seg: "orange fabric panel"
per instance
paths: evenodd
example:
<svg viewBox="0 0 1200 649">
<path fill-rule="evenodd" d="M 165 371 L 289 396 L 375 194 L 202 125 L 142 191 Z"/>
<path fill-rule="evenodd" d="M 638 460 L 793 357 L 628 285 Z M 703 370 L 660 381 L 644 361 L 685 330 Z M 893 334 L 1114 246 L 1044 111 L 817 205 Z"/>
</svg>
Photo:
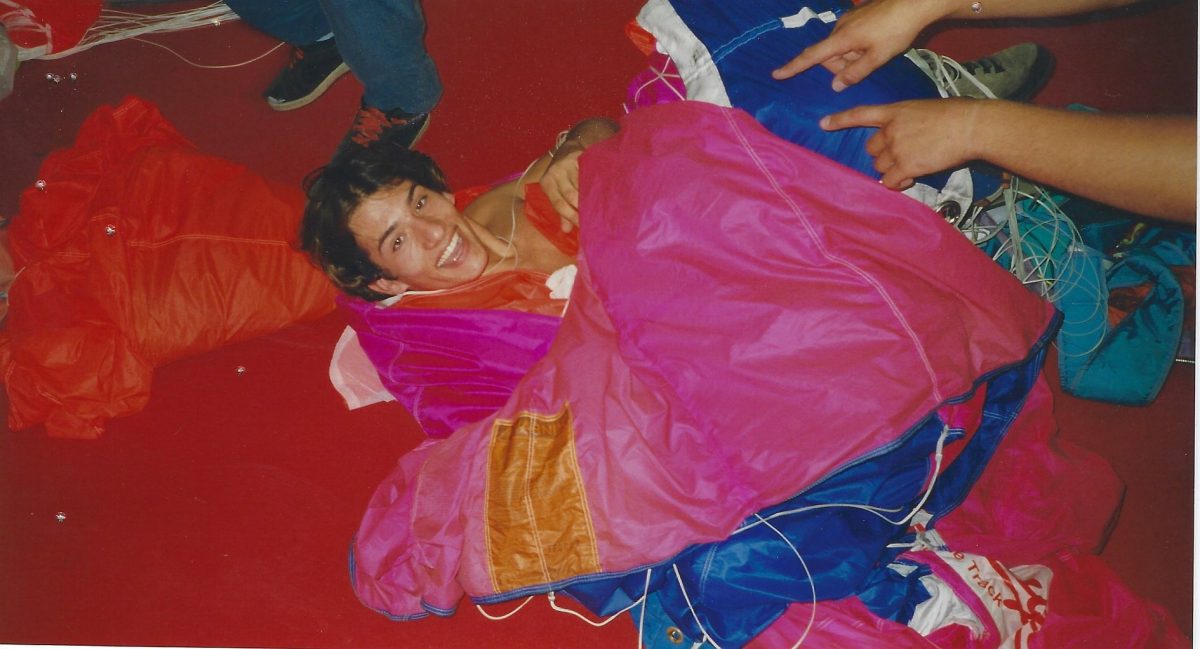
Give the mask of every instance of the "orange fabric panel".
<svg viewBox="0 0 1200 649">
<path fill-rule="evenodd" d="M 565 404 L 560 412 L 552 417 L 524 411 L 514 420 L 496 420 L 493 425 L 489 447 L 486 501 L 484 508 L 485 541 L 494 590 L 500 594 L 532 583 L 549 583 L 575 576 L 601 572 L 598 550 L 575 448 L 573 423 L 569 405 Z"/>
<path fill-rule="evenodd" d="M 332 310 L 335 288 L 293 245 L 304 199 L 299 189 L 274 185 L 237 165 L 197 153 L 149 103 L 131 98 L 115 109 L 101 108 L 84 125 L 74 146 L 50 155 L 40 171 L 45 187 L 26 191 L 9 233 L 14 259 L 21 271 L 10 288 L 3 376 L 10 403 L 9 424 L 15 430 L 43 423 L 51 436 L 87 438 L 99 436 L 105 419 L 139 411 L 147 402 L 154 367 L 175 359 L 273 331 L 297 320 L 315 318 Z"/>
</svg>

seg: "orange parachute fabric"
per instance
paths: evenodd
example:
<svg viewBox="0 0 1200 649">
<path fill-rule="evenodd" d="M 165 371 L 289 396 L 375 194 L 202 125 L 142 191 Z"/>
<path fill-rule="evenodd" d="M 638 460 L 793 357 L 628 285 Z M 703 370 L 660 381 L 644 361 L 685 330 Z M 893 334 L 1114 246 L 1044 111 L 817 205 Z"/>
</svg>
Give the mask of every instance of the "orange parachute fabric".
<svg viewBox="0 0 1200 649">
<path fill-rule="evenodd" d="M 131 97 L 115 108 L 100 108 L 84 123 L 73 147 L 51 154 L 43 164 L 37 184 L 23 192 L 20 209 L 9 225 L 9 243 L 18 273 L 10 289 L 7 328 L 0 336 L 0 368 L 10 402 L 9 425 L 14 430 L 44 423 L 48 435 L 95 439 L 107 419 L 140 411 L 148 400 L 153 368 L 169 361 L 270 332 L 294 321 L 318 317 L 333 309 L 334 288 L 294 245 L 303 199 L 301 190 L 271 183 L 237 165 L 199 153 L 150 103 Z"/>
</svg>

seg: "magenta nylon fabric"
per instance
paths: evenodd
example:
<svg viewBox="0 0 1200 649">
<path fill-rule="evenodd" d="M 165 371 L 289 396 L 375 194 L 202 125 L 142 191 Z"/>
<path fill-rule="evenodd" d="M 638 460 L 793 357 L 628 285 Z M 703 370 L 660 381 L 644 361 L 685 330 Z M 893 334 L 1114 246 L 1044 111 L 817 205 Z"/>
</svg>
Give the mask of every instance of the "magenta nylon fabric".
<svg viewBox="0 0 1200 649">
<path fill-rule="evenodd" d="M 1010 429 L 967 499 L 937 523 L 937 529 L 954 550 L 986 556 L 1008 565 L 1033 564 L 1066 548 L 1075 548 L 1086 552 L 1099 551 L 1104 543 L 1123 496 L 1124 486 L 1107 461 L 1098 455 L 1058 438 L 1053 412 L 1053 396 L 1044 376 L 1038 381 Z"/>
<path fill-rule="evenodd" d="M 999 448 L 966 500 L 935 526 L 950 550 L 985 556 L 1008 566 L 1041 565 L 1052 571 L 1044 619 L 1039 629 L 1018 646 L 1034 648 L 1113 646 L 1149 648 L 1191 646 L 1164 608 L 1135 596 L 1101 560 L 1088 552 L 1098 551 L 1118 509 L 1124 487 L 1108 463 L 1094 453 L 1056 438 L 1051 388 L 1044 376 L 1039 379 Z M 855 597 L 840 601 L 818 602 L 815 611 L 816 626 L 808 629 L 815 612 L 810 604 L 795 604 L 749 645 L 753 649 L 787 649 L 809 630 L 804 645 L 861 649 L 902 647 L 995 648 L 1013 639 L 997 636 L 994 622 L 983 620 L 992 634 L 976 638 L 963 626 L 944 627 L 924 638 L 908 627 L 874 617 Z M 971 418 L 972 404 L 966 404 L 951 416 Z M 967 598 L 976 611 L 986 611 L 988 602 Z M 920 558 L 918 553 L 902 555 L 905 559 Z"/>
<path fill-rule="evenodd" d="M 445 440 L 427 443 L 404 458 L 373 496 L 356 538 L 354 579 L 359 596 L 368 606 L 399 617 L 451 612 L 463 593 L 479 598 L 495 595 L 483 529 L 491 422 L 529 412 L 553 416 L 569 403 L 590 520 L 573 523 L 592 526 L 603 572 L 622 572 L 667 559 L 691 544 L 725 538 L 746 515 L 792 496 L 848 462 L 885 447 L 946 401 L 969 391 L 980 376 L 1025 359 L 1053 319 L 1053 308 L 1025 289 L 926 207 L 771 134 L 741 112 L 692 101 L 641 109 L 625 118 L 620 136 L 590 148 L 582 163 L 580 272 L 557 337 L 495 416 L 464 427 Z M 521 591 L 549 590 L 546 583 L 529 583 Z"/>
<path fill-rule="evenodd" d="M 945 626 L 925 638 L 909 627 L 874 616 L 856 597 L 818 603 L 815 608 L 809 603 L 794 604 L 773 624 L 750 643 L 747 649 L 790 649 L 803 637 L 803 645 L 828 649 L 994 649 L 1001 647 L 1019 647 L 1023 649 L 1061 649 L 1065 647 L 1117 647 L 1133 649 L 1182 649 L 1192 646 L 1164 608 L 1137 597 L 1099 557 L 1065 549 L 1038 562 L 1053 572 L 1046 616 L 1039 630 L 1024 637 L 1020 645 L 995 633 L 995 624 L 988 624 L 991 633 L 975 638 L 966 627 L 958 625 Z M 984 604 L 977 598 L 973 604 L 979 609 Z"/>
<path fill-rule="evenodd" d="M 404 309 L 380 307 L 364 300 L 339 297 L 338 303 L 349 315 L 361 346 L 377 370 L 384 386 L 413 416 L 429 436 L 442 439 L 461 427 L 483 419 L 504 404 L 523 375 L 546 352 L 560 322 L 558 318 L 514 311 L 441 309 Z"/>
</svg>

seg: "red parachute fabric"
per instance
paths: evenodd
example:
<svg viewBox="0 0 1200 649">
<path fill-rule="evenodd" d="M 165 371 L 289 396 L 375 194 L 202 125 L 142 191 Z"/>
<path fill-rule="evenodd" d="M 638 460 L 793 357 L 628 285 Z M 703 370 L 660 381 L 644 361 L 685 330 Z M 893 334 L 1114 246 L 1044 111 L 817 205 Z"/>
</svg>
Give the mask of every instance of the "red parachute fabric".
<svg viewBox="0 0 1200 649">
<path fill-rule="evenodd" d="M 99 16 L 102 5 L 101 0 L 0 0 L 0 19 L 13 43 L 24 50 L 47 45 L 47 53 L 61 52 L 77 45 Z"/>
<path fill-rule="evenodd" d="M 51 154 L 43 164 L 37 185 L 26 190 L 9 228 L 9 242 L 18 274 L 10 289 L 7 329 L 0 337 L 0 369 L 10 401 L 9 424 L 15 430 L 43 423 L 52 437 L 96 438 L 106 419 L 138 412 L 148 400 L 153 368 L 172 360 L 274 331 L 293 321 L 316 318 L 333 309 L 334 288 L 293 244 L 304 198 L 299 189 L 272 184 L 237 165 L 199 153 L 150 103 L 133 97 L 115 108 L 100 108 L 84 123 L 73 147 Z"/>
</svg>

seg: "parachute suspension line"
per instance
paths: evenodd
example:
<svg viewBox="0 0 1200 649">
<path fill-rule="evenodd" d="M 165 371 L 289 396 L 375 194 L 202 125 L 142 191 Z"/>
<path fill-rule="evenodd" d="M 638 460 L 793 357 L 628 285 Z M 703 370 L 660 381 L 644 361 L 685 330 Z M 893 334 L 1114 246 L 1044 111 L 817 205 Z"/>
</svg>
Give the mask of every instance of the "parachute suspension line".
<svg viewBox="0 0 1200 649">
<path fill-rule="evenodd" d="M 644 90 L 657 82 L 661 82 L 664 85 L 680 100 L 686 100 L 686 96 L 682 95 L 668 79 L 682 79 L 681 75 L 677 74 L 669 74 L 667 71 L 671 62 L 670 58 L 665 58 L 663 65 L 661 70 L 652 67 L 648 70 L 653 73 L 654 77 L 642 84 L 634 91 L 633 100 L 635 105 Z M 627 114 L 632 110 L 626 103 L 623 108 Z"/>
<path fill-rule="evenodd" d="M 163 44 L 142 38 L 136 37 L 131 37 L 130 40 L 132 40 L 154 46 L 165 50 L 189 65 L 193 67 L 204 69 L 229 69 L 244 66 L 255 62 L 269 55 L 286 44 L 282 41 L 256 57 L 238 63 L 217 65 L 200 64 L 187 58 L 175 50 Z"/>
<path fill-rule="evenodd" d="M 55 60 L 86 50 L 101 44 L 128 39 L 150 42 L 136 37 L 148 34 L 181 31 L 204 27 L 219 26 L 222 22 L 240 19 L 236 13 L 222 2 L 213 2 L 203 6 L 179 11 L 150 14 L 139 13 L 107 8 L 102 9 L 96 21 L 85 33 L 77 45 L 54 53 L 49 40 L 52 36 L 47 29 L 33 21 L 25 19 L 30 25 L 21 25 L 26 28 L 40 28 L 46 33 L 47 44 L 29 48 L 20 48 L 17 55 L 20 60 L 36 59 Z M 266 53 L 243 63 L 221 66 L 210 66 L 193 63 L 173 50 L 155 42 L 195 67 L 212 68 L 236 67 L 258 60 L 283 45 L 278 44 Z M 6 23 L 12 20 L 21 20 L 22 16 L 13 16 L 11 11 L 4 16 Z M 11 6 L 10 0 L 0 0 L 0 4 Z"/>
<path fill-rule="evenodd" d="M 791 541 L 779 530 L 764 518 L 757 514 L 754 514 L 759 520 L 778 535 L 788 546 L 798 558 L 804 571 L 810 587 L 812 605 L 809 618 L 804 631 L 797 642 L 790 649 L 797 649 L 803 644 L 810 632 L 815 622 L 818 603 L 814 580 L 811 572 L 805 560 Z"/>
<path fill-rule="evenodd" d="M 553 590 L 547 593 L 548 601 L 552 609 L 560 612 L 569 614 L 574 616 L 594 627 L 603 627 L 626 612 L 630 610 L 644 601 L 644 597 L 636 600 L 626 607 L 599 622 L 591 620 L 574 610 L 563 607 L 556 604 L 556 594 Z"/>
<path fill-rule="evenodd" d="M 643 649 L 643 639 L 645 612 L 648 601 L 648 593 L 652 570 L 647 568 L 643 594 L 640 602 L 641 606 L 639 614 L 638 625 L 638 649 Z"/>
<path fill-rule="evenodd" d="M 649 584 L 652 570 L 647 568 L 644 590 L 642 597 L 636 600 L 626 607 L 599 622 L 591 620 L 574 610 L 560 606 L 556 602 L 556 594 L 553 590 L 547 593 L 547 599 L 551 608 L 556 611 L 572 615 L 595 627 L 602 627 L 640 604 L 643 608 L 639 622 L 639 649 L 642 649 L 641 631 L 644 618 L 645 606 L 648 596 Z M 474 605 L 481 615 L 490 621 L 502 621 L 513 616 L 527 605 L 536 596 L 530 595 L 514 609 L 501 615 L 492 615 L 485 611 L 480 604 Z"/>
<path fill-rule="evenodd" d="M 714 640 L 710 636 L 703 625 L 700 621 L 684 585 L 679 571 L 677 565 L 671 564 L 682 594 L 695 623 L 703 636 L 701 640 L 698 644 L 703 644 L 703 642 L 708 642 L 712 644 L 715 649 L 721 649 L 720 645 Z"/>
<path fill-rule="evenodd" d="M 493 621 L 501 621 L 513 616 L 528 604 L 533 598 L 533 596 L 528 596 L 523 602 L 510 612 L 497 616 L 489 615 L 480 604 L 476 604 L 477 610 L 486 618 Z"/>
<path fill-rule="evenodd" d="M 925 503 L 932 493 L 940 473 L 943 460 L 943 452 L 944 444 L 950 429 L 948 425 L 944 424 L 936 445 L 935 454 L 935 464 L 930 479 L 928 487 L 920 500 L 914 508 L 905 517 L 898 521 L 891 521 L 885 518 L 889 522 L 899 525 L 908 523 L 923 507 Z"/>
<path fill-rule="evenodd" d="M 1094 319 L 1107 303 L 1103 290 L 1095 276 L 1086 272 L 1078 271 L 1071 273 L 1073 258 L 1086 254 L 1081 235 L 1072 221 L 1062 211 L 1042 186 L 1022 181 L 1014 177 L 1011 182 L 1011 194 L 1006 195 L 1009 237 L 992 257 L 999 262 L 1005 253 L 1010 253 L 1009 271 L 1027 285 L 1036 285 L 1040 295 L 1055 303 L 1069 290 L 1078 288 L 1090 292 L 1094 308 L 1091 313 L 1074 315 L 1086 322 Z M 1016 219 L 1016 200 L 1034 201 L 1044 214 L 1028 211 L 1027 225 L 1019 225 Z M 1100 318 L 1092 329 L 1087 331 L 1075 331 L 1074 336 L 1086 336 L 1094 334 L 1106 327 L 1105 319 Z M 1081 353 L 1085 356 L 1089 355 L 1104 342 L 1104 336 L 1099 336 L 1093 348 Z M 1042 237 L 1033 236 L 1043 232 L 1050 232 L 1049 243 Z M 1061 259 L 1054 258 L 1057 252 Z"/>
</svg>

